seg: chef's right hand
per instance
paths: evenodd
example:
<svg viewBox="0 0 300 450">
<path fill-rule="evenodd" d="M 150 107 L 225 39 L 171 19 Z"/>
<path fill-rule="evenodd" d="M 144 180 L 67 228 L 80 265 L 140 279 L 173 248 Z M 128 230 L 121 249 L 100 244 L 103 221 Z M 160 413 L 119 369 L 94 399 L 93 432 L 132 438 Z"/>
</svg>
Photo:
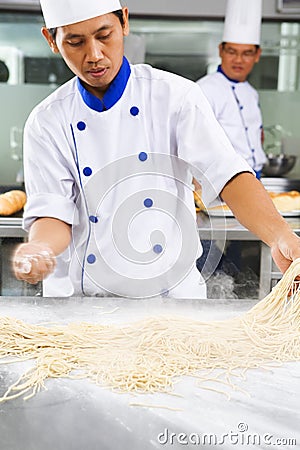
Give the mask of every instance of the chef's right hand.
<svg viewBox="0 0 300 450">
<path fill-rule="evenodd" d="M 25 281 L 31 284 L 35 284 L 44 279 L 54 271 L 56 264 L 56 258 L 50 247 L 46 244 L 38 242 L 30 242 L 19 245 L 13 257 L 13 270 L 16 277 L 19 280 Z"/>
</svg>

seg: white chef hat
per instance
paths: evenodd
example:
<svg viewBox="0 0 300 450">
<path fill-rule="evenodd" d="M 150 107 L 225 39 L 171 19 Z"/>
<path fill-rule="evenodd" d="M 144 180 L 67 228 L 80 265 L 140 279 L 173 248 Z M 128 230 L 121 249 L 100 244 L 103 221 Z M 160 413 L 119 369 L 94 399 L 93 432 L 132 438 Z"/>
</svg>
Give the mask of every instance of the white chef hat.
<svg viewBox="0 0 300 450">
<path fill-rule="evenodd" d="M 99 16 L 121 9 L 122 7 L 119 0 L 40 0 L 41 7 L 45 22 L 46 28 L 54 28 L 79 22 Z"/>
<path fill-rule="evenodd" d="M 223 42 L 229 42 L 241 44 L 251 44 L 260 45 L 261 20 L 262 12 L 262 0 L 227 0 L 227 6 L 225 18 L 223 37 Z"/>
</svg>

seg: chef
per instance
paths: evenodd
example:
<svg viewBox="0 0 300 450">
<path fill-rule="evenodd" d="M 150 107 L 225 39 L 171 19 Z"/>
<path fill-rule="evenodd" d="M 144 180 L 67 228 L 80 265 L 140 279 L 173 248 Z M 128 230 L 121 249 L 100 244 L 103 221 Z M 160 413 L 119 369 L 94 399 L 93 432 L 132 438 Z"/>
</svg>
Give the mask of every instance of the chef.
<svg viewBox="0 0 300 450">
<path fill-rule="evenodd" d="M 266 161 L 266 157 L 262 147 L 263 141 L 263 128 L 258 93 L 249 83 L 247 79 L 255 64 L 259 62 L 261 51 L 260 44 L 262 0 L 228 0 L 222 41 L 219 45 L 219 55 L 222 60 L 216 72 L 205 76 L 197 82 L 201 87 L 213 109 L 217 119 L 222 126 L 236 151 L 243 156 L 256 173 L 257 177 L 260 178 L 262 166 Z"/>
<path fill-rule="evenodd" d="M 192 183 L 193 175 L 203 186 L 203 202 L 208 204 L 221 195 L 241 222 L 270 246 L 275 260 L 283 272 L 292 260 L 300 256 L 300 241 L 275 209 L 265 190 L 257 180 L 246 160 L 236 153 L 216 119 L 208 102 L 196 83 L 143 64 L 131 65 L 124 56 L 124 37 L 129 34 L 128 9 L 115 0 L 40 0 L 45 22 L 42 33 L 54 53 L 60 54 L 75 76 L 35 107 L 26 123 L 24 133 L 24 160 L 25 182 L 28 199 L 24 214 L 24 227 L 28 232 L 28 242 L 21 244 L 15 252 L 13 266 L 17 278 L 32 283 L 44 280 L 44 295 L 72 295 L 146 297 L 156 296 L 202 298 L 206 296 L 205 285 L 194 262 L 202 252 L 196 226 Z"/>
</svg>

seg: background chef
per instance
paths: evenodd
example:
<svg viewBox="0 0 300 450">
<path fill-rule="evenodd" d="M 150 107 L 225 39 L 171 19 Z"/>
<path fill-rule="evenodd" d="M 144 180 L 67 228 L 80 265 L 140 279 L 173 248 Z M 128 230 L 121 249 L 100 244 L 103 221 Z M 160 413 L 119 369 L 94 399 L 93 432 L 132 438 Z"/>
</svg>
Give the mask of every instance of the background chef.
<svg viewBox="0 0 300 450">
<path fill-rule="evenodd" d="M 28 200 L 24 216 L 24 228 L 29 231 L 29 242 L 20 245 L 15 253 L 13 264 L 17 278 L 33 283 L 48 277 L 44 282 L 44 295 L 119 295 L 136 297 L 162 295 L 203 298 L 207 292 L 194 263 L 201 250 L 196 227 L 192 183 L 193 175 L 199 180 L 203 188 L 203 200 L 207 205 L 220 194 L 241 222 L 271 247 L 273 256 L 279 268 L 284 271 L 293 259 L 300 256 L 300 241 L 276 210 L 265 190 L 256 179 L 244 158 L 236 154 L 201 90 L 197 84 L 173 74 L 157 70 L 147 65 L 130 65 L 124 55 L 123 39 L 129 32 L 127 7 L 122 8 L 118 0 L 40 0 L 46 26 L 41 31 L 54 52 L 59 53 L 76 76 L 59 88 L 34 109 L 27 120 L 24 132 L 24 170 Z"/>
<path fill-rule="evenodd" d="M 262 146 L 263 140 L 263 126 L 258 94 L 256 90 L 250 85 L 247 79 L 255 64 L 259 62 L 261 51 L 260 44 L 262 0 L 228 0 L 224 24 L 223 39 L 219 46 L 219 55 L 222 63 L 218 66 L 217 72 L 207 75 L 196 82 L 201 86 L 201 87 L 213 109 L 217 119 L 222 126 L 236 151 L 243 156 L 256 173 L 257 177 L 260 178 L 262 166 L 267 160 Z"/>
<path fill-rule="evenodd" d="M 262 166 L 267 159 L 262 146 L 263 142 L 263 127 L 258 92 L 248 83 L 247 78 L 255 64 L 259 62 L 261 53 L 260 42 L 262 6 L 262 0 L 254 0 L 250 2 L 246 0 L 227 0 L 222 42 L 219 45 L 219 55 L 221 59 L 221 63 L 218 67 L 217 71 L 201 78 L 197 82 L 206 96 L 214 112 L 216 117 L 235 149 L 248 163 L 256 173 L 256 177 L 260 179 Z M 220 256 L 220 250 L 214 242 L 204 241 L 202 244 L 204 249 L 203 253 L 197 261 L 197 267 L 202 271 L 209 251 L 214 253 L 219 263 L 217 269 L 239 276 L 243 263 L 241 256 L 242 246 L 238 241 L 232 241 L 227 243 L 224 254 Z M 201 192 L 201 187 L 194 181 L 196 191 Z"/>
</svg>

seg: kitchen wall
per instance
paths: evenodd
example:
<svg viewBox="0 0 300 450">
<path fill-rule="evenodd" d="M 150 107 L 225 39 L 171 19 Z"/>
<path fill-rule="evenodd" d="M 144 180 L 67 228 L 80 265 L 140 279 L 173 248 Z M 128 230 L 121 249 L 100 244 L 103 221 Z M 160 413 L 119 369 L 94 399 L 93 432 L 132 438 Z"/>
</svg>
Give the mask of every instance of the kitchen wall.
<svg viewBox="0 0 300 450">
<path fill-rule="evenodd" d="M 299 123 L 300 101 L 300 91 L 290 92 L 283 92 L 264 90 L 259 90 L 260 101 L 263 117 L 264 125 L 266 129 L 265 133 L 266 141 L 265 150 L 268 143 L 270 146 L 275 143 L 274 151 L 271 147 L 269 151 L 278 152 L 282 151 L 290 155 L 297 155 L 297 159 L 296 164 L 292 171 L 288 173 L 286 177 L 289 178 L 300 179 L 300 128 Z M 281 142 L 282 146 L 281 151 L 277 145 Z M 277 125 L 278 130 L 273 128 Z M 272 128 L 271 133 L 267 130 Z"/>
<path fill-rule="evenodd" d="M 40 14 L 28 14 L 0 11 L 0 60 L 6 65 L 9 75 L 8 79 L 3 78 L 0 69 L 0 186 L 20 185 L 22 181 L 22 138 L 24 123 L 33 107 L 37 104 L 58 86 L 60 82 L 65 81 L 70 75 L 61 59 L 53 56 L 47 44 L 41 35 L 42 18 Z"/>
<path fill-rule="evenodd" d="M 223 18 L 226 5 L 226 0 L 173 0 L 151 0 L 151 2 L 147 0 L 121 0 L 122 4 L 128 6 L 133 15 L 169 16 L 180 17 L 180 18 L 190 16 L 188 17 L 215 18 Z M 293 12 L 288 14 L 281 12 L 279 6 L 282 2 L 282 0 L 263 0 L 263 18 L 281 20 L 285 20 L 288 15 L 293 19 L 300 19 L 300 12 L 297 13 Z"/>
<path fill-rule="evenodd" d="M 17 2 L 0 2 L 0 59 L 7 63 L 11 73 L 8 81 L 0 83 L 0 184 L 15 184 L 22 165 L 22 129 L 27 116 L 33 107 L 56 87 L 73 76 L 60 58 L 53 55 L 39 32 L 44 20 L 39 12 L 38 1 L 25 0 Z M 219 60 L 217 48 L 222 36 L 225 0 L 188 0 L 184 2 L 175 0 L 154 0 L 150 3 L 143 0 L 130 0 L 121 2 L 128 5 L 132 13 L 130 20 L 131 38 L 126 40 L 126 54 L 132 62 L 144 61 L 158 67 L 184 76 L 192 80 L 196 80 L 216 68 Z M 300 14 L 282 14 L 277 11 L 277 0 L 263 0 L 262 51 L 262 58 L 251 75 L 250 81 L 260 92 L 261 104 L 265 127 L 272 129 L 277 124 L 275 140 L 282 142 L 285 152 L 298 155 L 297 164 L 289 176 L 300 178 L 300 128 L 297 121 L 299 115 L 300 75 Z M 27 12 L 15 11 L 10 10 L 12 3 L 18 3 L 20 8 L 26 4 Z M 268 144 L 272 141 L 273 135 L 267 135 Z"/>
<path fill-rule="evenodd" d="M 14 185 L 21 184 L 22 178 L 22 134 L 25 121 L 32 108 L 50 93 L 54 89 L 47 85 L 8 85 L 0 82 L 0 97 L 1 101 L 0 124 L 0 185 Z"/>
<path fill-rule="evenodd" d="M 145 16 L 149 15 L 163 17 L 161 16 L 186 17 L 194 17 L 203 18 L 207 17 L 214 18 L 218 18 L 223 17 L 226 4 L 226 0 L 165 0 L 121 0 L 122 6 L 128 6 L 131 13 L 136 16 Z M 281 7 L 284 0 L 263 0 L 263 18 L 270 18 L 279 20 L 284 18 L 288 15 L 282 12 Z M 34 10 L 39 12 L 39 0 L 0 0 L 0 8 L 5 9 Z M 294 19 L 300 19 L 300 14 L 292 10 L 288 14 Z M 295 0 L 293 3 L 298 3 Z"/>
<path fill-rule="evenodd" d="M 300 178 L 300 129 L 298 121 L 300 105 L 300 22 L 267 21 L 263 23 L 261 43 L 262 49 L 262 56 L 260 62 L 254 68 L 249 80 L 259 91 L 261 107 L 266 131 L 266 151 L 275 153 L 283 151 L 288 154 L 296 154 L 298 158 L 294 169 L 289 173 L 288 177 Z M 146 47 L 145 60 L 154 66 L 177 73 L 193 80 L 197 80 L 208 72 L 215 71 L 217 66 L 220 61 L 218 55 L 218 45 L 222 38 L 223 20 L 177 21 L 165 19 L 158 21 L 154 19 L 131 19 L 131 28 L 133 32 L 144 36 Z"/>
</svg>

